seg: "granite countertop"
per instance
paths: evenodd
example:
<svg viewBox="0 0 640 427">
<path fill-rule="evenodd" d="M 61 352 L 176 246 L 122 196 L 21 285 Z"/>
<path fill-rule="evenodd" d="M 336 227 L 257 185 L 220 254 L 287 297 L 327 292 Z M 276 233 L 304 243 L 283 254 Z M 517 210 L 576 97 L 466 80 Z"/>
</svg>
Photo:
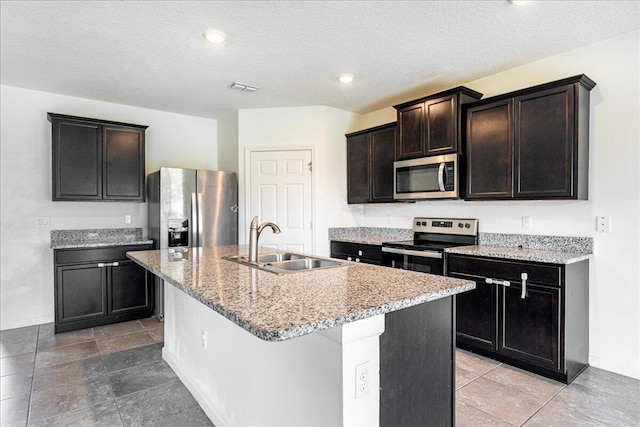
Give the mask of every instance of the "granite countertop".
<svg viewBox="0 0 640 427">
<path fill-rule="evenodd" d="M 365 244 L 381 246 L 383 242 L 408 240 L 413 239 L 413 231 L 409 229 L 388 228 L 368 227 L 347 227 L 343 228 L 329 228 L 329 240 L 334 241 Z"/>
<path fill-rule="evenodd" d="M 400 270 L 359 263 L 346 262 L 346 266 L 280 275 L 221 259 L 225 256 L 246 255 L 249 247 L 242 245 L 183 249 L 127 252 L 127 256 L 163 279 L 261 339 L 269 341 L 281 341 L 313 333 L 322 330 L 474 289 L 475 282 L 416 272 Z M 261 253 L 273 251 L 262 248 Z"/>
<path fill-rule="evenodd" d="M 50 248 L 55 249 L 97 248 L 101 247 L 152 244 L 154 241 L 142 238 L 142 228 L 116 228 L 112 229 L 92 229 L 70 230 L 51 230 L 50 235 L 51 239 Z"/>
<path fill-rule="evenodd" d="M 528 261 L 557 264 L 569 264 L 581 261 L 586 259 L 590 259 L 591 253 L 563 252 L 565 251 L 538 249 L 481 245 L 473 245 L 469 246 L 465 246 L 446 248 L 447 253 L 470 255 L 482 257 L 490 257 L 507 259 L 524 261 Z"/>
</svg>

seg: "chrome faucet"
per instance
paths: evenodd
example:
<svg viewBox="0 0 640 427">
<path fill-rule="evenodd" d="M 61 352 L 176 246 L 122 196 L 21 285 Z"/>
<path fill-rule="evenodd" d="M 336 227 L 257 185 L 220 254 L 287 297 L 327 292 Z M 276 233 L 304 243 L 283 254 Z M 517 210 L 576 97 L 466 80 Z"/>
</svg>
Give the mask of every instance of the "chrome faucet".
<svg viewBox="0 0 640 427">
<path fill-rule="evenodd" d="M 280 228 L 275 224 L 271 222 L 265 222 L 259 225 L 258 224 L 259 219 L 258 216 L 254 216 L 252 220 L 250 225 L 249 244 L 249 262 L 257 262 L 258 246 L 258 240 L 261 233 L 265 227 L 270 227 L 275 235 L 281 232 Z"/>
</svg>

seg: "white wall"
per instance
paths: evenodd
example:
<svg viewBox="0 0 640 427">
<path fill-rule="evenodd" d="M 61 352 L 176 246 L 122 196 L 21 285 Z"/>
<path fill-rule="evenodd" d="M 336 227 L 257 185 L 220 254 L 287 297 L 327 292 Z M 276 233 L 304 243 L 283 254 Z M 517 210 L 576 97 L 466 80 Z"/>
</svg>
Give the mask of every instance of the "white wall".
<svg viewBox="0 0 640 427">
<path fill-rule="evenodd" d="M 163 166 L 216 169 L 217 165 L 217 122 L 212 120 L 78 98 L 64 96 L 0 85 L 0 143 L 0 237 L 0 330 L 54 321 L 53 254 L 50 245 L 49 230 L 54 229 L 116 228 L 130 226 L 124 224 L 124 215 L 132 215 L 132 227 L 143 227 L 146 233 L 146 203 L 51 202 L 51 126 L 46 117 L 49 112 L 146 125 L 146 172 L 150 173 Z M 50 227 L 38 227 L 36 217 L 50 217 Z"/>
<path fill-rule="evenodd" d="M 238 172 L 238 111 L 218 119 L 218 169 L 220 170 Z"/>
<path fill-rule="evenodd" d="M 595 256 L 591 266 L 590 295 L 590 364 L 640 379 L 640 103 L 640 33 L 636 31 L 464 84 L 468 87 L 483 93 L 487 97 L 583 73 L 598 84 L 591 92 L 590 150 L 590 192 L 588 201 L 543 201 L 497 202 L 432 201 L 398 205 L 365 205 L 357 224 L 363 226 L 387 226 L 408 227 L 413 216 L 479 217 L 481 232 L 525 233 L 521 228 L 521 217 L 527 215 L 533 217 L 533 227 L 529 234 L 584 236 L 595 237 Z M 358 123 L 369 127 L 387 122 L 396 113 L 392 107 L 363 116 Z M 612 231 L 606 234 L 595 232 L 595 215 L 606 215 L 612 217 Z"/>
<path fill-rule="evenodd" d="M 314 253 L 329 255 L 328 228 L 338 225 L 345 226 L 356 226 L 356 218 L 361 216 L 362 206 L 346 206 L 346 146 L 344 134 L 357 118 L 356 114 L 328 107 L 314 106 L 315 107 L 258 109 L 250 109 L 240 110 L 238 122 L 239 133 L 239 193 L 240 221 L 239 242 L 246 242 L 249 220 L 246 207 L 248 202 L 245 192 L 245 159 L 248 149 L 264 147 L 280 147 L 284 149 L 295 147 L 313 148 L 313 183 L 314 187 L 313 202 L 315 215 L 313 221 Z"/>
</svg>

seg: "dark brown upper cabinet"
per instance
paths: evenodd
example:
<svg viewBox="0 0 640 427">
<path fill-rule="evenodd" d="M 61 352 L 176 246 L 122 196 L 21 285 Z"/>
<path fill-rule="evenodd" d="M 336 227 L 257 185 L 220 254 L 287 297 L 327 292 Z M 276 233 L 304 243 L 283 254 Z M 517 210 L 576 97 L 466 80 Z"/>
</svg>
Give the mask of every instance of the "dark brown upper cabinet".
<svg viewBox="0 0 640 427">
<path fill-rule="evenodd" d="M 144 182 L 145 174 L 145 126 L 48 113 L 47 117 L 52 125 L 52 201 L 130 201 L 143 202 L 145 198 Z"/>
<path fill-rule="evenodd" d="M 465 198 L 469 200 L 502 199 L 588 199 L 589 103 L 590 91 L 596 84 L 584 74 L 490 98 L 468 105 L 466 111 L 467 193 Z"/>
<path fill-rule="evenodd" d="M 435 155 L 459 152 L 462 145 L 462 105 L 480 99 L 482 94 L 462 86 L 453 89 L 416 100 L 394 106 L 397 110 L 398 136 L 396 147 L 396 160 L 408 159 L 431 155 Z"/>
<path fill-rule="evenodd" d="M 348 204 L 367 203 L 378 203 L 393 202 L 393 163 L 395 159 L 396 123 L 392 123 L 346 135 L 347 141 L 347 176 Z"/>
</svg>

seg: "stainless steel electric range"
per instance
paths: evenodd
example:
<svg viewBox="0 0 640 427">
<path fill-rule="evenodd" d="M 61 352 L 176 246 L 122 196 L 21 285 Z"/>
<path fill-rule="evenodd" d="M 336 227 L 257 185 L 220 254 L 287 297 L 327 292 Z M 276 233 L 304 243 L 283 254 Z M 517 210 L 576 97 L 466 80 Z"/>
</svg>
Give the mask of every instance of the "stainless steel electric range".
<svg viewBox="0 0 640 427">
<path fill-rule="evenodd" d="M 434 218 L 416 217 L 413 221 L 412 229 L 414 233 L 414 240 L 382 242 L 383 265 L 396 268 L 441 275 L 444 273 L 444 252 L 446 248 L 456 246 L 474 245 L 478 243 L 478 219 L 472 219 Z"/>
</svg>

